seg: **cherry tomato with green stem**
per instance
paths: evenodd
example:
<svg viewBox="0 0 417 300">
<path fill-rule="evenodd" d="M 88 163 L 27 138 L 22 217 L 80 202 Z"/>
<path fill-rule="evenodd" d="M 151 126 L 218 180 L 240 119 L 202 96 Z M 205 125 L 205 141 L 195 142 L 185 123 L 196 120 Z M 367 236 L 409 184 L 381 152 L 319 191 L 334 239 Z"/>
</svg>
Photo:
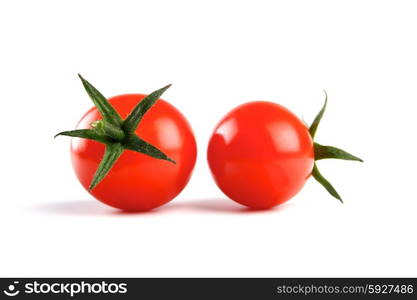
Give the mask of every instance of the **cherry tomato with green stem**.
<svg viewBox="0 0 417 300">
<path fill-rule="evenodd" d="M 331 195 L 342 201 L 340 196 L 329 182 L 322 176 L 317 167 L 316 161 L 328 158 L 362 161 L 361 159 L 335 147 L 325 146 L 315 143 L 313 139 L 326 107 L 327 99 L 327 94 L 325 104 L 309 129 L 294 113 L 280 105 L 266 101 L 255 101 L 238 106 L 226 115 L 216 127 L 210 139 L 207 152 L 208 163 L 215 181 L 219 188 L 231 199 L 245 206 L 256 209 L 267 209 L 280 204 L 290 199 L 299 192 L 311 175 L 328 190 Z"/>
<path fill-rule="evenodd" d="M 142 211 L 149 210 L 167 203 L 178 195 L 186 185 L 189 180 L 195 164 L 197 150 L 194 136 L 191 127 L 183 115 L 174 106 L 159 98 L 169 87 L 169 85 L 148 95 L 140 94 L 127 94 L 117 96 L 107 99 L 87 81 L 80 76 L 85 88 L 95 105 L 80 119 L 76 130 L 62 132 L 57 135 L 72 136 L 71 145 L 71 157 L 74 170 L 82 186 L 93 196 L 100 201 L 113 207 L 128 211 Z"/>
</svg>

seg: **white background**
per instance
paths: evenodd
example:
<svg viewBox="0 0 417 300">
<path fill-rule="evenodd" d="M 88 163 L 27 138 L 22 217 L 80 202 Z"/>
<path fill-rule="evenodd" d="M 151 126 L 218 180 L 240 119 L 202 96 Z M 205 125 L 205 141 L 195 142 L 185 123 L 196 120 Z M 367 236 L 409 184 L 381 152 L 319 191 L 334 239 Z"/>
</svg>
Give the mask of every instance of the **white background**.
<svg viewBox="0 0 417 300">
<path fill-rule="evenodd" d="M 416 3 L 410 1 L 172 1 L 3 1 L 0 5 L 0 90 L 1 115 L 0 276 L 417 276 L 416 245 L 416 124 L 417 82 Z M 131 92 L 147 93 L 169 83 L 175 84 L 163 97 L 182 111 L 192 124 L 198 143 L 198 161 L 191 180 L 185 190 L 168 205 L 147 213 L 125 214 L 96 202 L 79 184 L 72 170 L 69 157 L 69 138 L 52 139 L 56 132 L 73 128 L 91 103 L 77 77 L 79 71 L 107 96 Z M 318 184 L 311 179 L 299 194 L 287 203 L 270 211 L 251 212 L 229 200 L 219 191 L 211 178 L 206 161 L 206 145 L 212 130 L 221 117 L 238 104 L 252 100 L 268 100 L 283 104 L 307 121 L 311 121 L 323 103 L 323 88 L 329 93 L 329 105 L 317 136 L 318 142 L 339 146 L 363 158 L 365 163 L 330 161 L 320 162 L 320 168 L 346 200 L 344 206 L 332 197 Z"/>
</svg>

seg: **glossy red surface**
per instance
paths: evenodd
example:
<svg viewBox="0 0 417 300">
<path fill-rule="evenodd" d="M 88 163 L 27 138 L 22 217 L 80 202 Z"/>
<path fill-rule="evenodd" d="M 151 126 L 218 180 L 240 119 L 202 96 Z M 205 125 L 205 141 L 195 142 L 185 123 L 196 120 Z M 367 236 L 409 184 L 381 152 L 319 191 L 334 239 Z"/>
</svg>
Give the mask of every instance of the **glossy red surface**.
<svg viewBox="0 0 417 300">
<path fill-rule="evenodd" d="M 215 129 L 208 146 L 208 162 L 216 183 L 223 192 L 230 198 L 241 204 L 258 209 L 269 208 L 289 200 L 301 189 L 311 173 L 314 162 L 313 142 L 306 126 L 291 112 L 281 105 L 264 101 L 257 101 L 244 104 L 229 112 L 220 122 Z"/>
<path fill-rule="evenodd" d="M 188 182 L 196 160 L 196 145 L 192 129 L 182 114 L 174 106 L 161 99 L 145 114 L 135 133 L 141 138 L 155 146 L 177 162 L 176 164 L 163 160 L 159 160 L 140 153 L 127 150 L 123 153 L 106 177 L 90 192 L 95 198 L 108 205 L 125 210 L 148 210 L 164 204 L 178 195 Z M 79 180 L 87 191 L 94 174 L 103 156 L 105 146 L 99 142 L 78 138 L 72 138 L 71 149 L 73 167 Z M 146 95 L 138 94 L 127 94 L 108 99 L 124 120 L 135 105 L 143 99 Z M 96 108 L 91 108 L 82 118 L 76 128 L 81 129 L 91 128 L 90 123 L 102 118 Z"/>
</svg>

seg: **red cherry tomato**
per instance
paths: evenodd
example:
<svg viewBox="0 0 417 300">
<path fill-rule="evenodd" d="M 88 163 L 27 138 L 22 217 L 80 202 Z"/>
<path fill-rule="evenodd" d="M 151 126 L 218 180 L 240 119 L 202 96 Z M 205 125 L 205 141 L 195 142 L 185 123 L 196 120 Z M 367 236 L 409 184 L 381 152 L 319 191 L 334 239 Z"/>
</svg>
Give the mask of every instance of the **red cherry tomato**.
<svg viewBox="0 0 417 300">
<path fill-rule="evenodd" d="M 221 190 L 230 198 L 239 203 L 255 209 L 266 209 L 285 202 L 295 195 L 302 187 L 311 174 L 314 163 L 314 153 L 313 142 L 308 129 L 295 115 L 284 107 L 274 103 L 262 101 L 256 101 L 239 106 L 227 114 L 220 122 L 215 129 L 208 146 L 208 162 L 215 181 Z"/>
<path fill-rule="evenodd" d="M 163 160 L 156 159 L 147 155 L 127 150 L 122 154 L 105 178 L 91 192 L 88 188 L 104 154 L 105 145 L 92 140 L 72 137 L 71 148 L 72 163 L 76 174 L 83 187 L 97 199 L 106 204 L 124 210 L 149 210 L 164 204 L 176 197 L 186 185 L 191 175 L 196 159 L 196 144 L 192 130 L 189 124 L 182 114 L 173 106 L 165 101 L 160 99 L 144 116 L 135 132 L 141 138 L 159 149 L 176 161 L 176 164 Z M 111 104 L 124 120 L 135 105 L 143 99 L 146 95 L 138 94 L 125 94 L 108 99 Z M 78 125 L 78 129 L 91 129 L 90 123 L 103 118 L 94 106 L 83 116 Z"/>
</svg>

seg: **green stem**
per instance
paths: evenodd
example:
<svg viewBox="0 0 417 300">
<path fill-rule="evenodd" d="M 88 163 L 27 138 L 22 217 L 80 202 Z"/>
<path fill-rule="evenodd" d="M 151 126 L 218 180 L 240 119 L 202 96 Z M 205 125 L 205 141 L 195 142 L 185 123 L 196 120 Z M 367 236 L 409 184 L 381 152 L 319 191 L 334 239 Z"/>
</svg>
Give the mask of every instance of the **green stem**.
<svg viewBox="0 0 417 300">
<path fill-rule="evenodd" d="M 95 121 L 90 124 L 96 132 L 100 133 L 99 134 L 107 136 L 116 141 L 121 141 L 125 138 L 125 134 L 122 129 L 109 123 L 109 122 L 102 120 L 97 120 L 99 121 Z"/>
</svg>

